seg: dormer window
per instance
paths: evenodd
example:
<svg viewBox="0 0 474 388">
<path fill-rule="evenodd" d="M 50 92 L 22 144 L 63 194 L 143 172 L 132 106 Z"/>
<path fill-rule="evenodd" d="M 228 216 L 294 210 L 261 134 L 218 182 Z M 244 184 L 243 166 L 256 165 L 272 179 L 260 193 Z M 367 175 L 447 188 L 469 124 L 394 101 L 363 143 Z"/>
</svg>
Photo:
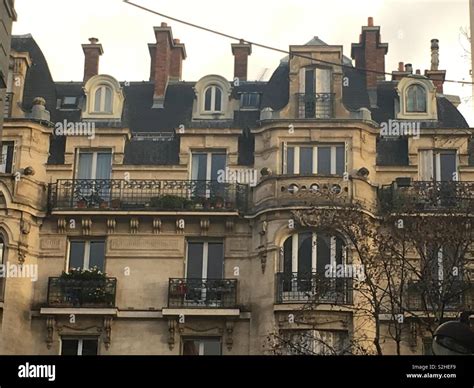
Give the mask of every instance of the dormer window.
<svg viewBox="0 0 474 388">
<path fill-rule="evenodd" d="M 407 90 L 407 97 L 406 104 L 407 102 L 406 112 L 426 112 L 426 103 L 427 99 L 426 92 L 425 88 L 420 85 L 416 84 L 408 87 Z"/>
<path fill-rule="evenodd" d="M 205 112 L 222 112 L 222 94 L 223 96 L 222 90 L 218 86 L 212 85 L 206 89 L 205 93 L 204 104 L 205 102 L 204 109 Z"/>
<path fill-rule="evenodd" d="M 113 103 L 112 91 L 110 87 L 105 85 L 100 85 L 96 90 L 94 96 L 94 112 L 107 113 L 112 113 L 112 101 Z"/>
<path fill-rule="evenodd" d="M 260 105 L 260 94 L 258 93 L 242 93 L 240 96 L 240 105 L 241 109 L 258 109 Z"/>
</svg>

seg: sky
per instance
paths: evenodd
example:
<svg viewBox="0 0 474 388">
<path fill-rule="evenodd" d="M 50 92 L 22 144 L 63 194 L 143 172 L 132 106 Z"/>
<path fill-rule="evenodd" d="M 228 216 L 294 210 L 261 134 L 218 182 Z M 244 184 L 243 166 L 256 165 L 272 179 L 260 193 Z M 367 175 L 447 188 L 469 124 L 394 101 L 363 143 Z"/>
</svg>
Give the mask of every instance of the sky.
<svg viewBox="0 0 474 388">
<path fill-rule="evenodd" d="M 245 0 L 233 1 L 201 0 L 130 0 L 164 14 L 223 32 L 233 36 L 287 50 L 290 45 L 304 44 L 315 36 L 332 45 L 342 45 L 346 56 L 350 57 L 351 43 L 358 42 L 361 26 L 366 25 L 368 16 L 374 17 L 374 25 L 381 26 L 382 41 L 390 44 L 386 60 L 386 72 L 396 70 L 399 62 L 412 63 L 414 69 L 421 69 L 422 73 L 430 67 L 430 39 L 438 38 L 440 47 L 440 69 L 447 70 L 447 79 L 471 81 L 470 70 L 469 43 L 460 31 L 469 27 L 469 0 Z M 13 33 L 17 35 L 30 33 L 43 51 L 55 81 L 82 81 L 84 60 L 81 44 L 87 42 L 90 37 L 97 37 L 105 50 L 100 62 L 100 73 L 109 74 L 121 81 L 140 81 L 149 79 L 150 58 L 147 43 L 154 43 L 153 27 L 165 22 L 172 27 L 174 38 L 178 38 L 185 44 L 188 57 L 183 64 L 183 80 L 195 81 L 208 74 L 219 74 L 231 80 L 233 75 L 233 58 L 230 46 L 234 41 L 151 14 L 118 0 L 16 0 L 15 5 L 19 20 L 14 24 Z M 249 80 L 268 80 L 284 54 L 254 47 L 249 62 Z M 470 124 L 474 127 L 474 115 L 471 85 L 445 83 L 444 92 L 460 96 L 463 102 L 459 108 Z"/>
</svg>

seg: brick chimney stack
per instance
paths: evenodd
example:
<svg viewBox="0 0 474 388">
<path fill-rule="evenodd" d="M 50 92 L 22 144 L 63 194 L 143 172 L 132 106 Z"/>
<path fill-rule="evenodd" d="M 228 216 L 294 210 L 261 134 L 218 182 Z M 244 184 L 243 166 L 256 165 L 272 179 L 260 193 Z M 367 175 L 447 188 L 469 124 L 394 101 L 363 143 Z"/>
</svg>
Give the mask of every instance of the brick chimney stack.
<svg viewBox="0 0 474 388">
<path fill-rule="evenodd" d="M 446 74 L 446 70 L 439 70 L 439 39 L 431 39 L 431 66 L 430 70 L 425 70 L 425 76 L 429 78 L 433 82 L 436 87 L 437 93 L 443 93 L 443 85 L 445 80 Z"/>
<path fill-rule="evenodd" d="M 104 52 L 102 46 L 97 38 L 89 38 L 89 44 L 83 44 L 82 46 L 84 53 L 85 57 L 84 72 L 83 82 L 85 83 L 91 78 L 99 73 L 99 61 L 100 57 Z"/>
<path fill-rule="evenodd" d="M 234 57 L 234 79 L 237 78 L 241 81 L 247 81 L 248 65 L 248 57 L 252 52 L 252 48 L 251 44 L 240 41 L 239 43 L 235 43 L 231 44 L 232 50 Z"/>
<path fill-rule="evenodd" d="M 182 62 L 186 57 L 185 45 L 181 43 L 178 39 L 173 39 L 171 27 L 162 22 L 160 27 L 154 27 L 156 43 L 148 45 L 151 57 L 150 80 L 154 82 L 154 87 L 153 108 L 163 108 L 165 99 L 166 92 L 169 81 L 180 81 L 182 76 Z"/>
<path fill-rule="evenodd" d="M 366 85 L 371 103 L 372 106 L 376 106 L 376 96 L 377 82 L 381 80 L 385 80 L 385 75 L 381 74 L 385 71 L 385 56 L 388 51 L 388 43 L 381 43 L 380 26 L 374 26 L 374 21 L 372 17 L 368 17 L 368 26 L 363 26 L 358 43 L 353 43 L 351 46 L 351 56 L 355 61 L 355 66 L 369 70 L 366 74 Z M 381 72 L 380 74 L 376 73 L 372 71 Z"/>
</svg>

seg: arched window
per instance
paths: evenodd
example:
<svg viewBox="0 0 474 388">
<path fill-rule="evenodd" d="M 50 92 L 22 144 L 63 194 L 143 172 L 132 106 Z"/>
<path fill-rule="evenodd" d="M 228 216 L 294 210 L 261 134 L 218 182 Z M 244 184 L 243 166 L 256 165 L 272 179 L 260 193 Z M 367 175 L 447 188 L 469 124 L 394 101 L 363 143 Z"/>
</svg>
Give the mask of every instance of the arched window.
<svg viewBox="0 0 474 388">
<path fill-rule="evenodd" d="M 420 85 L 413 85 L 408 87 L 407 92 L 407 99 L 406 112 L 426 112 L 427 100 L 426 92 L 425 88 Z"/>
<path fill-rule="evenodd" d="M 96 90 L 94 96 L 94 112 L 108 113 L 112 113 L 112 91 L 110 87 L 105 85 L 100 85 Z"/>
<path fill-rule="evenodd" d="M 217 86 L 213 85 L 208 87 L 205 91 L 204 96 L 204 111 L 209 112 L 222 112 L 222 98 L 223 94 L 221 89 Z"/>
<path fill-rule="evenodd" d="M 344 303 L 349 301 L 350 280 L 346 269 L 347 260 L 346 249 L 343 239 L 339 236 L 321 232 L 308 231 L 289 236 L 285 241 L 283 247 L 283 271 L 278 274 L 278 279 L 279 298 L 281 302 L 288 302 L 292 301 L 299 302 L 315 296 L 321 303 Z"/>
</svg>

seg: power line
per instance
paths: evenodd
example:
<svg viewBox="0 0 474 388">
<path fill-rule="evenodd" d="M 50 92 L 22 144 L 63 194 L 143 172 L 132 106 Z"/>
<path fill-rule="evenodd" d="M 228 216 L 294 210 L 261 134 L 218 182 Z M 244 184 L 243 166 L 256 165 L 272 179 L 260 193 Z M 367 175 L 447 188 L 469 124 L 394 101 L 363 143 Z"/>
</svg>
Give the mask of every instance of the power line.
<svg viewBox="0 0 474 388">
<path fill-rule="evenodd" d="M 128 0 L 124 0 L 122 1 L 145 11 L 182 24 L 198 29 L 224 37 L 229 39 L 238 41 L 241 43 L 247 43 L 257 47 L 282 53 L 290 56 L 290 57 L 298 57 L 325 64 L 342 67 L 344 68 L 355 69 L 362 72 L 393 76 L 392 73 L 385 72 L 343 64 L 344 63 L 336 63 L 319 59 L 315 59 L 301 54 L 296 54 L 289 51 L 256 42 L 251 41 L 241 38 L 209 28 L 185 21 L 156 11 L 138 4 L 132 2 Z M 444 82 L 474 85 L 474 82 L 454 80 L 444 80 Z M 421 74 L 418 78 L 422 78 Z M 417 77 L 415 73 L 414 77 Z"/>
</svg>

